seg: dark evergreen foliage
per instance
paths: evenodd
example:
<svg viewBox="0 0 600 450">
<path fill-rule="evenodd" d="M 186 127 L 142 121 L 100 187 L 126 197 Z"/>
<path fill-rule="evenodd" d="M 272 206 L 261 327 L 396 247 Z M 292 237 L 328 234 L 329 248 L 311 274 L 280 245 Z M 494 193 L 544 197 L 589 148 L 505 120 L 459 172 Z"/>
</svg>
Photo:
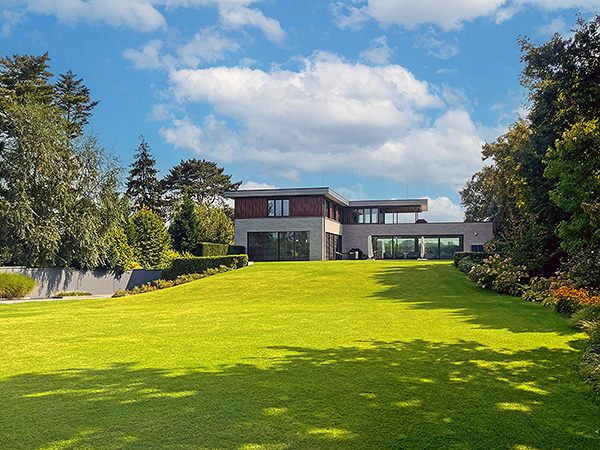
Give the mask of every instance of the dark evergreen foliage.
<svg viewBox="0 0 600 450">
<path fill-rule="evenodd" d="M 135 160 L 130 166 L 131 168 L 127 182 L 127 187 L 126 194 L 131 200 L 133 210 L 138 211 L 145 207 L 150 209 L 161 216 L 163 215 L 162 209 L 164 204 L 162 199 L 163 191 L 160 183 L 157 178 L 158 170 L 154 168 L 156 162 L 150 152 L 150 148 L 143 135 L 140 135 L 140 143 L 138 147 L 137 152 L 134 156 Z"/>
<path fill-rule="evenodd" d="M 196 204 L 186 195 L 184 195 L 183 202 L 178 212 L 175 216 L 169 228 L 169 232 L 171 236 L 174 249 L 179 252 L 187 252 L 197 256 L 201 256 L 198 252 L 198 245 L 200 241 L 200 235 L 199 230 L 200 226 L 200 222 L 196 212 Z"/>
<path fill-rule="evenodd" d="M 84 126 L 88 123 L 88 119 L 91 115 L 91 111 L 98 105 L 99 101 L 90 101 L 90 89 L 83 84 L 83 79 L 77 79 L 75 74 L 70 70 L 63 74 L 61 74 L 58 81 L 55 86 L 55 103 L 64 113 L 64 117 L 68 124 L 69 133 L 71 138 L 77 137 L 82 134 Z"/>
<path fill-rule="evenodd" d="M 204 160 L 193 159 L 189 159 L 172 168 L 162 181 L 162 185 L 169 195 L 172 202 L 182 197 L 186 194 L 197 203 L 209 206 L 216 204 L 222 204 L 224 192 L 230 190 L 237 190 L 242 182 L 231 183 L 231 175 L 224 175 L 224 168 L 219 168 L 216 163 Z"/>
</svg>

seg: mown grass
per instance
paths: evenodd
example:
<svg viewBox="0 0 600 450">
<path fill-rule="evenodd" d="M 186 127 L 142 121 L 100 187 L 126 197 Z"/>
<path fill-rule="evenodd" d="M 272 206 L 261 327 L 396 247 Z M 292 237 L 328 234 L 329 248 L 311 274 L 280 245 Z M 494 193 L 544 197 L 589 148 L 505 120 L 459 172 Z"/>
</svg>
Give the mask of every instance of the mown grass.
<svg viewBox="0 0 600 450">
<path fill-rule="evenodd" d="M 303 263 L 265 263 L 149 294 L 112 299 L 0 305 L 0 447 L 6 449 L 273 449 L 600 449 L 600 406 L 587 386 L 577 377 L 577 366 L 586 338 L 553 312 L 535 304 L 481 290 L 448 263 L 346 261 Z"/>
</svg>

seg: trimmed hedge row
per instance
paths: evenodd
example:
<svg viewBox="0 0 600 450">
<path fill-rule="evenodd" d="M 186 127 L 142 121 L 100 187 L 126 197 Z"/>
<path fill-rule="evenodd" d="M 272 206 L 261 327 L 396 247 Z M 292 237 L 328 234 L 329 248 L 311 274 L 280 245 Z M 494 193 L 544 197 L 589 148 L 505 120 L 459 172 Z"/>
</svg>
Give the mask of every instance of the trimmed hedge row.
<svg viewBox="0 0 600 450">
<path fill-rule="evenodd" d="M 247 266 L 249 257 L 245 254 L 237 254 L 239 255 L 215 256 L 194 257 L 182 258 L 175 258 L 172 262 L 171 266 L 163 270 L 161 274 L 161 278 L 167 280 L 173 280 L 179 276 L 194 273 L 203 273 L 210 269 L 218 269 L 221 265 L 229 267 L 238 268 Z"/>
<path fill-rule="evenodd" d="M 0 272 L 0 298 L 22 298 L 32 291 L 36 284 L 34 280 L 28 276 L 14 273 Z"/>
<path fill-rule="evenodd" d="M 200 257 L 216 256 L 237 255 L 245 253 L 245 247 L 225 244 L 215 243 L 202 242 L 198 244 L 197 250 Z"/>
<path fill-rule="evenodd" d="M 482 264 L 484 259 L 494 255 L 496 253 L 482 252 L 470 252 L 464 251 L 462 252 L 456 252 L 454 256 L 454 264 L 457 268 L 461 259 L 468 257 L 476 264 L 478 265 Z"/>
</svg>

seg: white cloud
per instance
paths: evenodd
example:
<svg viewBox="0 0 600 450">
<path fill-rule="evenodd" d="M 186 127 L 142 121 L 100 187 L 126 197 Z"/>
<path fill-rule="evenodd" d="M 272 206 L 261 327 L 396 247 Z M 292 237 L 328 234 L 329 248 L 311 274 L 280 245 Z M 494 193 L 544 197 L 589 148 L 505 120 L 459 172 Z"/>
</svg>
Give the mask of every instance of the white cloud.
<svg viewBox="0 0 600 450">
<path fill-rule="evenodd" d="M 188 67 L 196 68 L 202 62 L 207 62 L 211 63 L 225 58 L 227 52 L 234 52 L 240 50 L 240 45 L 237 40 L 225 37 L 215 30 L 209 29 L 204 29 L 195 34 L 193 39 L 184 45 L 178 47 L 176 51 L 180 58 L 182 64 Z"/>
<path fill-rule="evenodd" d="M 552 19 L 549 23 L 539 27 L 536 33 L 540 36 L 545 36 L 543 37 L 551 36 L 556 33 L 565 34 L 570 31 L 569 27 L 563 17 L 559 15 L 559 17 Z"/>
<path fill-rule="evenodd" d="M 387 44 L 387 40 L 386 36 L 381 36 L 381 37 L 373 39 L 370 48 L 364 51 L 360 52 L 360 57 L 361 59 L 374 64 L 388 64 L 390 59 L 394 52 Z"/>
<path fill-rule="evenodd" d="M 351 64 L 334 55 L 319 53 L 304 61 L 304 67 L 297 71 L 274 69 L 268 72 L 246 68 L 215 67 L 199 70 L 174 70 L 169 73 L 174 95 L 179 104 L 196 103 L 209 103 L 215 114 L 236 121 L 233 130 L 213 115 L 208 123 L 197 125 L 188 118 L 173 122 L 172 126 L 161 131 L 169 142 L 211 156 L 222 161 L 261 161 L 274 173 L 298 181 L 301 171 L 348 170 L 361 175 L 376 176 L 405 182 L 406 174 L 411 175 L 411 184 L 443 184 L 454 187 L 463 185 L 466 179 L 481 166 L 480 150 L 483 143 L 481 127 L 474 124 L 467 112 L 459 106 L 449 107 L 426 82 L 418 80 L 405 68 L 395 65 L 370 67 L 362 64 Z M 427 117 L 431 115 L 439 117 L 432 124 Z M 206 145 L 206 139 L 211 139 L 211 145 Z M 227 149 L 215 151 L 223 146 Z"/>
<path fill-rule="evenodd" d="M 165 27 L 166 22 L 163 16 L 153 5 L 153 1 L 143 0 L 49 0 L 44 1 L 34 0 L 24 0 L 17 2 L 4 0 L 0 2 L 10 7 L 16 4 L 22 9 L 26 9 L 30 13 L 56 16 L 60 22 L 75 23 L 86 21 L 92 23 L 103 22 L 116 27 L 125 27 L 140 31 L 150 31 Z"/>
<path fill-rule="evenodd" d="M 261 183 L 252 181 L 246 181 L 241 185 L 239 189 L 242 190 L 249 190 L 270 189 L 274 189 L 278 188 L 276 186 L 265 183 Z"/>
<path fill-rule="evenodd" d="M 437 0 L 369 0 L 364 2 L 354 2 L 357 6 L 341 2 L 335 3 L 333 9 L 337 24 L 340 28 L 356 30 L 362 26 L 368 17 L 375 19 L 383 26 L 396 25 L 408 28 L 414 28 L 420 25 L 427 24 L 435 25 L 446 31 L 460 29 L 465 22 L 469 22 L 482 17 L 488 17 L 498 23 L 508 20 L 521 11 L 534 7 L 542 11 L 554 12 L 559 10 L 574 9 L 580 9 L 592 12 L 600 12 L 600 6 L 597 0 Z"/>
<path fill-rule="evenodd" d="M 256 9 L 251 9 L 244 6 L 236 5 L 229 5 L 225 3 L 221 6 L 220 10 L 221 20 L 223 25 L 236 29 L 249 25 L 259 28 L 271 42 L 281 43 L 285 37 L 285 33 L 277 20 L 267 17 L 260 11 Z"/>
<path fill-rule="evenodd" d="M 139 50 L 127 48 L 123 51 L 124 58 L 132 62 L 135 69 L 159 69 L 172 66 L 175 64 L 175 60 L 169 55 L 162 54 L 162 50 L 164 43 L 160 40 L 156 39 L 148 42 Z"/>
<path fill-rule="evenodd" d="M 234 52 L 240 50 L 240 45 L 237 40 L 226 37 L 216 30 L 210 29 L 202 29 L 187 43 L 173 46 L 177 57 L 163 51 L 164 42 L 158 39 L 150 40 L 139 49 L 126 48 L 123 52 L 123 57 L 133 63 L 133 67 L 137 69 L 166 69 L 178 67 L 196 68 L 202 63 L 213 63 L 226 57 L 226 52 Z"/>
<path fill-rule="evenodd" d="M 116 27 L 123 27 L 138 31 L 147 32 L 167 27 L 167 22 L 161 11 L 183 8 L 217 7 L 222 21 L 225 25 L 235 28 L 240 28 L 248 25 L 260 28 L 269 39 L 275 42 L 281 42 L 285 34 L 277 20 L 266 17 L 260 10 L 247 8 L 248 6 L 261 0 L 0 0 L 0 5 L 4 5 L 5 9 L 2 16 L 4 23 L 2 30 L 6 32 L 10 32 L 10 24 L 14 22 L 13 15 L 26 11 L 35 14 L 55 16 L 59 21 L 74 24 L 82 22 L 97 23 L 104 23 Z"/>
<path fill-rule="evenodd" d="M 452 1 L 440 0 L 422 0 L 418 1 L 406 0 L 369 0 L 366 12 L 381 23 L 385 25 L 396 24 L 411 28 L 423 23 L 435 24 L 446 30 L 460 29 L 463 22 L 472 20 L 478 17 L 492 15 L 506 0 L 456 0 Z"/>
<path fill-rule="evenodd" d="M 427 196 L 428 202 L 428 211 L 421 214 L 421 217 L 425 219 L 429 222 L 462 222 L 464 219 L 464 213 L 460 206 L 461 205 L 454 204 L 448 197 L 443 196 L 433 199 Z"/>
<path fill-rule="evenodd" d="M 416 36 L 415 43 L 415 47 L 425 49 L 428 55 L 441 59 L 448 59 L 460 52 L 460 46 L 455 42 L 449 42 L 435 38 L 431 29 L 428 34 L 420 34 Z"/>
<path fill-rule="evenodd" d="M 348 200 L 356 200 L 369 199 L 365 192 L 363 184 L 357 183 L 352 186 L 348 188 L 346 187 L 338 187 L 333 189 L 341 195 Z"/>
</svg>

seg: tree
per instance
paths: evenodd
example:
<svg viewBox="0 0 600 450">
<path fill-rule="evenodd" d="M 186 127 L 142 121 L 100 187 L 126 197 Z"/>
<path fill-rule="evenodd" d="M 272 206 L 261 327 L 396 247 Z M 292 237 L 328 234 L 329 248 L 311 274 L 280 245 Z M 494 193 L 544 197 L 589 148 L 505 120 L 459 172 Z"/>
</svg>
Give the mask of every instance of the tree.
<svg viewBox="0 0 600 450">
<path fill-rule="evenodd" d="M 169 232 L 172 238 L 173 248 L 179 252 L 188 252 L 197 255 L 198 247 L 200 241 L 200 222 L 196 210 L 196 204 L 186 195 L 184 195 L 183 202 L 179 210 L 175 215 L 170 227 Z"/>
<path fill-rule="evenodd" d="M 120 173 L 113 160 L 105 155 L 101 146 L 94 138 L 81 139 L 70 144 L 67 130 L 59 109 L 53 105 L 42 103 L 26 95 L 22 102 L 12 102 L 4 107 L 6 118 L 10 121 L 11 133 L 1 138 L 4 145 L 0 158 L 0 226 L 2 230 L 0 248 L 9 249 L 11 263 L 30 266 L 72 266 L 84 268 L 94 268 L 99 264 L 102 252 L 101 239 L 114 218 L 106 212 L 110 207 Z"/>
<path fill-rule="evenodd" d="M 90 91 L 88 87 L 83 84 L 83 79 L 77 79 L 75 74 L 70 70 L 63 74 L 61 74 L 55 86 L 55 103 L 64 113 L 64 117 L 68 124 L 68 128 L 70 137 L 74 138 L 81 135 L 83 131 L 83 127 L 87 124 L 92 110 L 97 106 L 99 102 L 90 100 Z"/>
<path fill-rule="evenodd" d="M 27 97 L 43 104 L 49 104 L 53 96 L 53 87 L 47 82 L 53 75 L 48 71 L 49 67 L 48 62 L 50 59 L 47 52 L 41 56 L 21 55 L 13 54 L 13 57 L 8 56 L 0 58 L 0 97 L 5 100 L 22 102 Z"/>
<path fill-rule="evenodd" d="M 167 261 L 167 257 L 168 253 L 171 248 L 171 240 L 162 220 L 156 213 L 146 207 L 143 207 L 133 215 L 130 221 L 130 230 L 128 234 L 133 241 L 129 243 L 133 249 L 136 261 L 145 269 L 159 269 L 164 267 Z"/>
<path fill-rule="evenodd" d="M 134 155 L 135 161 L 130 165 L 131 169 L 128 176 L 126 196 L 127 194 L 132 202 L 134 211 L 138 211 L 145 207 L 150 209 L 161 216 L 163 204 L 162 197 L 163 191 L 160 183 L 156 177 L 158 171 L 154 167 L 156 162 L 150 152 L 150 148 L 143 135 L 139 135 L 140 143 L 138 147 L 138 152 Z"/>
<path fill-rule="evenodd" d="M 203 160 L 189 159 L 172 168 L 162 181 L 163 188 L 169 193 L 172 201 L 182 197 L 186 194 L 194 201 L 198 204 L 204 204 L 208 206 L 223 204 L 223 196 L 225 191 L 230 190 L 237 190 L 242 182 L 231 183 L 231 175 L 224 175 L 224 168 L 220 168 L 213 162 Z"/>
<path fill-rule="evenodd" d="M 128 242 L 126 233 L 124 229 L 121 225 L 115 225 L 107 231 L 104 237 L 104 247 L 106 250 L 103 265 L 106 268 L 122 272 L 128 270 L 133 269 L 139 266 L 135 260 L 133 250 Z"/>
<path fill-rule="evenodd" d="M 199 238 L 201 242 L 209 242 L 227 244 L 233 245 L 234 241 L 234 222 L 230 213 L 231 208 L 227 206 L 220 207 L 218 206 L 208 206 L 201 204 L 197 207 L 200 224 L 200 236 Z"/>
</svg>

